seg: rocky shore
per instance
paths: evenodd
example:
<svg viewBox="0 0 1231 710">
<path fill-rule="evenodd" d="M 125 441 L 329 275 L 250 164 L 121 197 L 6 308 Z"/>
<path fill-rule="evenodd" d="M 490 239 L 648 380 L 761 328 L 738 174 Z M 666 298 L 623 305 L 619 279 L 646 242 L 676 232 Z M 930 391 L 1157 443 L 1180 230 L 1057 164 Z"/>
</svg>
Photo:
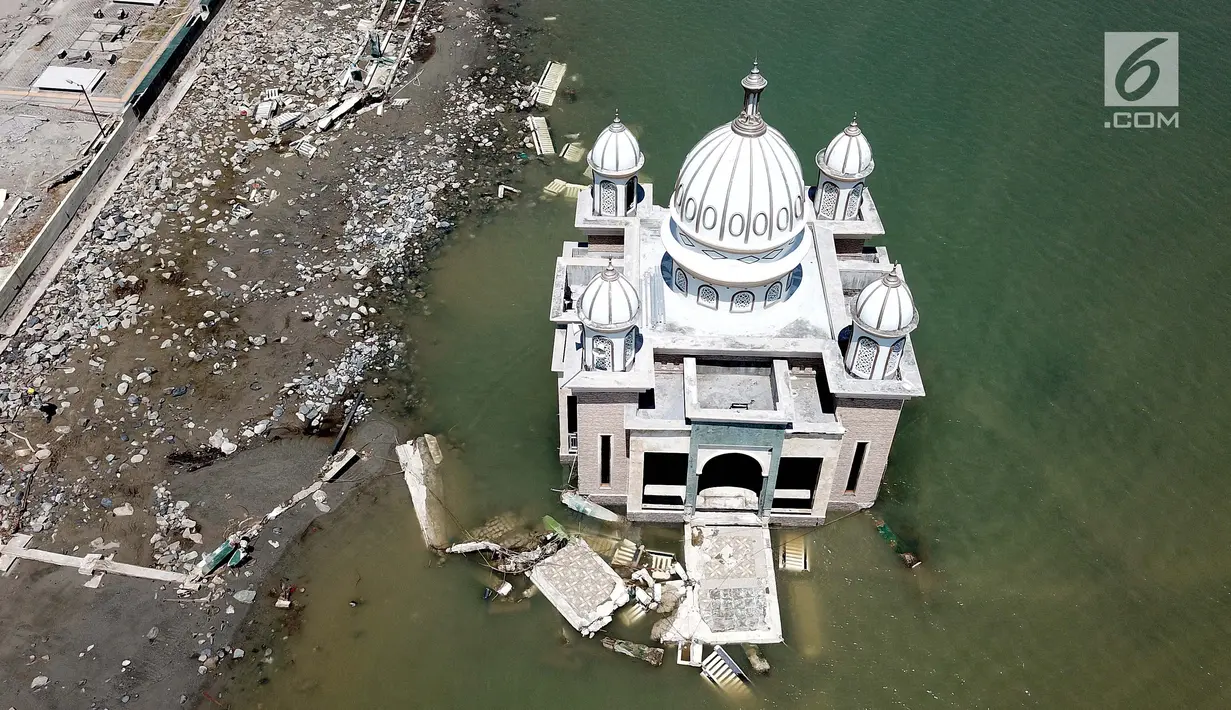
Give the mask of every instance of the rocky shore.
<svg viewBox="0 0 1231 710">
<path fill-rule="evenodd" d="M 461 212 L 492 205 L 495 181 L 515 171 L 523 137 L 516 112 L 528 93 L 532 70 L 522 65 L 500 6 L 426 3 L 388 92 L 371 92 L 324 131 L 315 123 L 346 89 L 338 80 L 362 46 L 355 28 L 383 7 L 374 0 L 325 6 L 298 0 L 233 0 L 224 28 L 205 51 L 185 98 L 157 131 L 0 360 L 0 541 L 17 531 L 35 535 L 30 547 L 79 555 L 94 550 L 124 562 L 184 572 L 245 519 L 290 496 L 316 473 L 352 399 L 366 393 L 361 420 L 388 369 L 403 366 L 406 336 L 380 316 L 389 300 L 421 295 L 419 276 Z M 6 707 L 169 707 L 218 664 L 229 630 L 227 597 L 252 585 L 259 569 L 231 572 L 205 603 L 177 600 L 173 591 L 148 582 L 143 594 L 109 592 L 142 586 L 142 580 L 104 580 L 100 589 L 81 589 L 77 572 L 21 562 L 10 579 L 1 579 L 0 619 L 11 631 L 0 645 L 0 704 Z M 89 635 L 140 640 L 121 668 L 80 669 Z M 109 628 L 115 603 L 140 619 L 144 607 L 174 609 L 175 623 L 147 640 L 151 628 Z M 362 478 L 383 466 L 375 449 L 392 444 L 397 434 L 387 425 L 380 442 L 362 450 Z M 253 117 L 276 88 L 277 115 L 301 114 L 295 123 Z M 320 512 L 305 500 L 296 519 L 279 530 L 284 540 Z M 261 566 L 272 564 L 277 548 L 260 544 Z M 283 453 L 276 462 L 261 450 L 270 441 Z"/>
</svg>

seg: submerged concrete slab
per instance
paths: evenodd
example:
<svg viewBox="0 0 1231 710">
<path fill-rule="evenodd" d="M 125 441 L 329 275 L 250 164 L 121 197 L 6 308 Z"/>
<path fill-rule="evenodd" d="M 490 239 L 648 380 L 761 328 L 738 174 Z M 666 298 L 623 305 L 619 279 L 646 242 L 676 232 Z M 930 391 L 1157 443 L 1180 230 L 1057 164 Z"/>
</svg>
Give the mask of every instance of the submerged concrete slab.
<svg viewBox="0 0 1231 710">
<path fill-rule="evenodd" d="M 557 609 L 572 627 L 585 634 L 592 634 L 611 622 L 613 613 L 629 602 L 629 594 L 624 580 L 581 538 L 573 538 L 563 549 L 534 567 L 527 575 L 543 594 Z"/>
<path fill-rule="evenodd" d="M 430 548 L 443 548 L 448 541 L 443 502 L 443 485 L 437 464 L 443 459 L 434 436 L 424 435 L 411 442 L 397 446 L 395 450 L 399 460 L 425 544 Z"/>
<path fill-rule="evenodd" d="M 783 639 L 773 562 L 773 549 L 768 528 L 760 526 L 702 525 L 685 523 L 684 538 L 685 565 L 692 582 L 663 640 L 678 643 L 697 642 L 707 644 L 780 643 Z"/>
</svg>

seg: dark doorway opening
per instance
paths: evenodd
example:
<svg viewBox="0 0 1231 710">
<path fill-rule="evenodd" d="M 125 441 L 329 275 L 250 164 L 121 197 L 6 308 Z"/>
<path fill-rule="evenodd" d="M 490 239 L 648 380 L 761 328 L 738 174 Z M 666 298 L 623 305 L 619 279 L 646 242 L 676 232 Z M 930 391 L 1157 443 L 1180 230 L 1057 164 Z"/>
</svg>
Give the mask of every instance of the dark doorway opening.
<svg viewBox="0 0 1231 710">
<path fill-rule="evenodd" d="M 740 453 L 727 453 L 715 457 L 707 461 L 698 480 L 698 491 L 716 487 L 736 487 L 748 489 L 759 494 L 762 488 L 764 479 L 761 472 L 761 464 L 750 456 Z"/>
<path fill-rule="evenodd" d="M 689 455 L 684 453 L 645 452 L 643 459 L 643 482 L 644 486 L 642 502 L 644 506 L 662 506 L 683 507 L 686 489 Z"/>
<path fill-rule="evenodd" d="M 783 457 L 780 461 L 772 506 L 774 509 L 811 510 L 823 460 L 819 458 L 805 457 Z"/>
</svg>

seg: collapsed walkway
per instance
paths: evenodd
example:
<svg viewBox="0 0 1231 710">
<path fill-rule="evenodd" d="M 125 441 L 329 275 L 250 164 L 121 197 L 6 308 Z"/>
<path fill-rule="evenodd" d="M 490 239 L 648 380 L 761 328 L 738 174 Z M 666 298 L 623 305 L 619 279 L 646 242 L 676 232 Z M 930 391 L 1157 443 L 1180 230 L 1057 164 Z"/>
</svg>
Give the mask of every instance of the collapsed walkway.
<svg viewBox="0 0 1231 710">
<path fill-rule="evenodd" d="M 690 583 L 663 639 L 663 642 L 681 644 L 695 642 L 711 645 L 732 644 L 766 644 L 783 642 L 782 628 L 773 560 L 773 548 L 768 527 L 719 524 L 707 525 L 703 513 L 684 526 L 684 555 Z"/>
</svg>

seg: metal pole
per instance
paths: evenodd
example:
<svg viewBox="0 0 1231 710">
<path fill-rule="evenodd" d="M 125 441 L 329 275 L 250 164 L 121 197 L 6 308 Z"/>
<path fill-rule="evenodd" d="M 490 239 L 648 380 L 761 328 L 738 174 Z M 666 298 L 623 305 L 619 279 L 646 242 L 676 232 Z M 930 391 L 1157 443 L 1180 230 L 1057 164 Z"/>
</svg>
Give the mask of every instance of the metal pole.
<svg viewBox="0 0 1231 710">
<path fill-rule="evenodd" d="M 103 127 L 99 118 L 92 105 L 88 91 L 82 84 L 71 81 L 66 82 L 78 86 L 81 90 L 86 99 L 88 105 L 92 114 L 95 119 L 101 134 L 103 131 Z"/>
</svg>

